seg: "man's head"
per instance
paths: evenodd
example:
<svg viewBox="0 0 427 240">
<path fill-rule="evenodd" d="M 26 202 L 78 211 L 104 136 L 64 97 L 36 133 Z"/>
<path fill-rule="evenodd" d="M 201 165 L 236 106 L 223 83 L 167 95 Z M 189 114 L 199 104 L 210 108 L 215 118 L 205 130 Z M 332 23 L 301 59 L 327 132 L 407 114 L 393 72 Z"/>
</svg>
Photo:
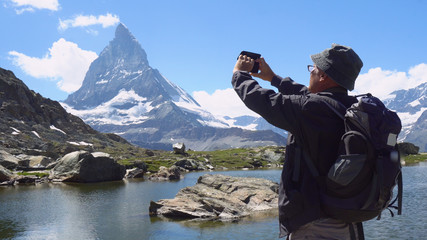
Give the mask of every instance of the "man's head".
<svg viewBox="0 0 427 240">
<path fill-rule="evenodd" d="M 321 92 L 327 89 L 335 87 L 341 87 L 336 82 L 331 79 L 328 75 L 319 68 L 316 66 L 309 65 L 308 68 L 309 73 L 310 71 L 310 80 L 309 84 L 308 89 L 311 93 L 316 93 Z"/>
<path fill-rule="evenodd" d="M 325 50 L 320 53 L 312 55 L 311 58 L 318 69 L 321 70 L 320 73 L 324 73 L 332 80 L 337 84 L 342 87 L 350 91 L 354 89 L 355 81 L 363 65 L 363 63 L 357 54 L 349 47 L 336 44 L 332 44 L 332 47 Z"/>
</svg>

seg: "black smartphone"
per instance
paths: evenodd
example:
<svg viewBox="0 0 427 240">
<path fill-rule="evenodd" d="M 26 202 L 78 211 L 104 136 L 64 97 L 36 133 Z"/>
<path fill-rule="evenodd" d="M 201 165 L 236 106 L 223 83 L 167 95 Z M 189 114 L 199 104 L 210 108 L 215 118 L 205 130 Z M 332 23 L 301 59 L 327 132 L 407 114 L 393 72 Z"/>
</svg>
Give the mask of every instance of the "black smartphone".
<svg viewBox="0 0 427 240">
<path fill-rule="evenodd" d="M 261 56 L 261 54 L 251 52 L 247 51 L 242 51 L 239 55 L 239 56 L 241 55 L 245 55 L 255 60 L 260 58 Z M 258 73 L 259 67 L 259 63 L 257 62 L 255 62 L 253 67 L 251 71 L 253 73 Z"/>
</svg>

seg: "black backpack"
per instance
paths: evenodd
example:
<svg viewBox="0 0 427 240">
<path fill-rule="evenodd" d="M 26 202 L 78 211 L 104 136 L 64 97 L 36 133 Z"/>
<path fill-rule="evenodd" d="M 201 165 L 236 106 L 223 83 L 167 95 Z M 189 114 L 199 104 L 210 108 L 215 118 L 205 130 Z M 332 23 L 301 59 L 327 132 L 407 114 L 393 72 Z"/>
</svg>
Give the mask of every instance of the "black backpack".
<svg viewBox="0 0 427 240">
<path fill-rule="evenodd" d="M 313 176 L 317 179 L 326 179 L 319 183 L 322 189 L 321 198 L 323 210 L 331 217 L 349 223 L 360 223 L 375 218 L 380 219 L 382 210 L 389 209 L 392 215 L 394 215 L 390 208 L 396 208 L 399 216 L 401 214 L 402 204 L 402 178 L 400 158 L 397 146 L 397 137 L 401 130 L 401 122 L 396 113 L 387 109 L 379 99 L 369 94 L 355 96 L 360 98 L 358 102 L 347 108 L 341 103 L 329 98 L 325 102 L 338 116 L 344 120 L 345 132 L 341 138 L 339 154 L 335 162 L 330 168 L 328 175 L 324 178 L 320 178 L 317 170 L 307 153 L 304 153 L 304 158 Z M 335 101 L 343 109 L 335 109 L 328 101 Z M 398 192 L 396 197 L 393 201 L 393 188 L 398 185 Z M 393 206 L 397 199 L 398 205 Z"/>
</svg>

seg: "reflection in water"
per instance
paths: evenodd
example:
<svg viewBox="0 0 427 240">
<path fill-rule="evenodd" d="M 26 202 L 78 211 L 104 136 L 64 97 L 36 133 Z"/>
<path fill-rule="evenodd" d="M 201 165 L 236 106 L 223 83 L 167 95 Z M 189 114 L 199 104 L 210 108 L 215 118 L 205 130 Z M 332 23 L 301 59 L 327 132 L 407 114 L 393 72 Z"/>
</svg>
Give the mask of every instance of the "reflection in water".
<svg viewBox="0 0 427 240">
<path fill-rule="evenodd" d="M 87 184 L 41 184 L 29 186 L 0 187 L 0 239 L 59 239 L 63 240 L 86 239 L 118 239 L 167 240 L 174 239 L 178 240 L 189 239 L 209 240 L 218 239 L 278 239 L 278 222 L 277 210 L 270 213 L 263 213 L 232 222 L 210 221 L 173 221 L 156 217 L 150 218 L 148 212 L 150 201 L 157 201 L 161 199 L 173 198 L 180 189 L 196 184 L 198 177 L 205 173 L 188 173 L 182 181 L 172 182 L 127 181 Z M 381 221 L 372 220 L 365 224 L 366 239 L 423 239 L 426 226 L 424 219 L 427 214 L 427 208 L 423 207 L 427 194 L 427 165 L 421 165 L 416 167 L 407 167 L 403 168 L 404 186 L 403 215 L 392 218 L 385 212 Z M 236 176 L 260 177 L 278 182 L 280 175 L 280 170 L 271 170 L 267 171 L 236 171 L 212 173 Z"/>
<path fill-rule="evenodd" d="M 18 186 L 2 189 L 0 198 L 1 210 L 0 220 L 14 223 L 19 222 L 22 227 L 22 231 L 17 231 L 15 239 L 23 238 L 42 239 L 51 238 L 55 239 L 59 236 L 63 239 L 95 239 L 99 237 L 96 228 L 96 224 L 100 219 L 104 215 L 108 214 L 111 207 L 108 203 L 116 202 L 115 207 L 120 204 L 121 196 L 120 192 L 126 184 L 122 181 L 105 183 L 83 184 L 64 183 L 60 184 L 41 184 L 34 186 Z"/>
<path fill-rule="evenodd" d="M 10 220 L 4 220 L 0 219 L 0 239 L 11 239 L 15 238 L 18 234 L 20 232 L 24 230 L 15 222 Z"/>
<path fill-rule="evenodd" d="M 218 228 L 235 224 L 250 224 L 254 222 L 258 222 L 267 220 L 272 219 L 277 219 L 278 215 L 278 209 L 270 209 L 272 210 L 262 211 L 256 212 L 248 216 L 242 218 L 228 219 L 216 219 L 218 220 L 196 218 L 192 219 L 171 219 L 166 217 L 160 216 L 151 216 L 149 221 L 153 224 L 161 222 L 170 222 L 180 224 L 185 227 L 195 228 L 199 229 L 200 228 Z"/>
</svg>

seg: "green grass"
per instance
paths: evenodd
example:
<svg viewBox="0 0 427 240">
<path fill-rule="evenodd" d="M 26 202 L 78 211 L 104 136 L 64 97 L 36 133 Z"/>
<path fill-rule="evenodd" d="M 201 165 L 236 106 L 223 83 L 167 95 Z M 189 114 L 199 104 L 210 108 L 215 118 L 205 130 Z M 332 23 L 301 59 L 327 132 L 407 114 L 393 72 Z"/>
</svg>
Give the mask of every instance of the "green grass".
<svg viewBox="0 0 427 240">
<path fill-rule="evenodd" d="M 36 176 L 40 178 L 47 177 L 49 176 L 49 173 L 43 172 L 18 172 L 17 175 L 24 176 Z"/>
<path fill-rule="evenodd" d="M 404 160 L 406 165 L 413 165 L 417 164 L 421 162 L 427 161 L 427 153 L 420 153 L 422 154 L 409 155 L 401 156 L 402 160 Z"/>
<path fill-rule="evenodd" d="M 153 160 L 148 160 L 144 162 L 147 164 L 147 171 L 150 172 L 157 172 L 159 170 L 160 166 L 170 167 L 177 161 L 171 160 L 165 160 L 161 161 Z"/>
<path fill-rule="evenodd" d="M 263 155 L 266 150 L 284 152 L 282 147 L 271 147 L 240 148 L 221 150 L 211 151 L 198 151 L 188 150 L 186 156 L 175 154 L 171 151 L 152 150 L 155 156 L 149 156 L 142 151 L 132 153 L 124 151 L 120 153 L 111 151 L 109 153 L 113 156 L 123 156 L 120 158 L 116 158 L 120 164 L 130 167 L 137 161 L 142 161 L 146 163 L 149 172 L 157 172 L 160 166 L 170 167 L 176 162 L 183 159 L 191 159 L 203 163 L 202 165 L 211 164 L 216 170 L 225 169 L 232 169 L 253 168 L 255 161 L 262 163 L 263 166 L 267 166 L 269 162 L 263 158 Z M 283 160 L 279 163 L 282 164 Z"/>
<path fill-rule="evenodd" d="M 153 150 L 155 156 L 149 156 L 144 153 L 144 151 L 140 151 L 132 154 L 126 154 L 127 158 L 123 158 L 117 161 L 121 164 L 130 166 L 137 161 L 142 161 L 146 163 L 149 172 L 157 172 L 160 166 L 170 167 L 176 162 L 183 159 L 191 159 L 203 163 L 204 165 L 209 164 L 213 166 L 216 170 L 227 169 L 234 170 L 232 169 L 254 168 L 254 162 L 258 162 L 262 163 L 262 167 L 266 167 L 269 162 L 265 160 L 264 154 L 268 151 L 279 152 L 283 152 L 285 151 L 284 147 L 268 146 L 270 147 L 239 148 L 222 150 L 208 151 L 195 151 L 191 150 L 187 151 L 187 156 L 176 154 L 170 151 Z M 402 160 L 406 161 L 406 165 L 412 165 L 423 161 L 427 161 L 427 153 L 414 155 L 402 156 Z M 283 164 L 284 159 L 282 158 L 277 164 Z"/>
<path fill-rule="evenodd" d="M 230 169 L 249 167 L 249 165 L 247 157 L 248 149 L 237 148 L 239 149 L 232 149 L 212 151 L 191 151 L 188 153 L 192 156 L 195 156 L 197 160 L 202 161 L 208 160 L 213 167 L 217 168 L 219 167 L 232 168 Z"/>
</svg>

